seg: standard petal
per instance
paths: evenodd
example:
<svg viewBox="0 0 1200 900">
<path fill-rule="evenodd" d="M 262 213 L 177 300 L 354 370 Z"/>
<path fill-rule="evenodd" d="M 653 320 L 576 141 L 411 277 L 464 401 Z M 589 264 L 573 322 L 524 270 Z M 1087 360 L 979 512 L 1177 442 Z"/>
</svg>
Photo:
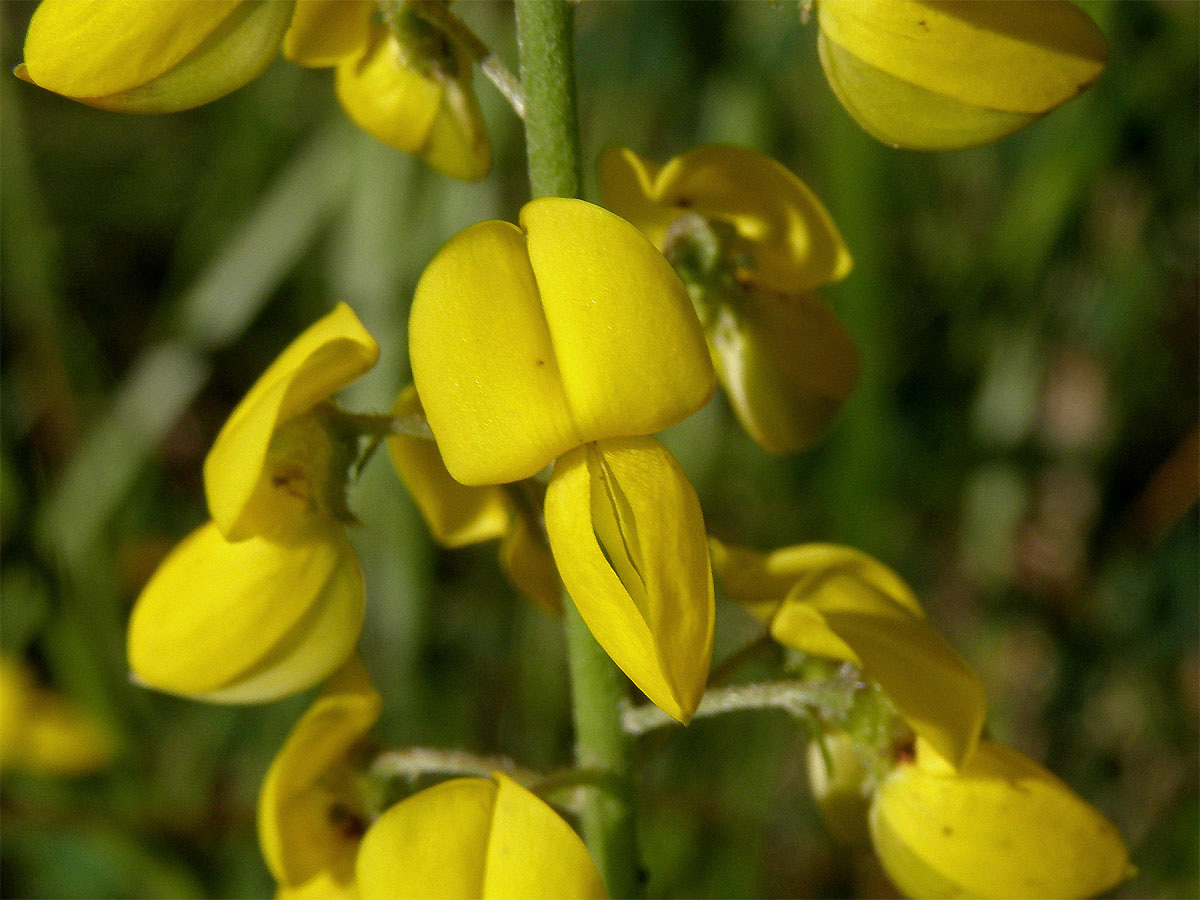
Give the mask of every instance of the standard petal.
<svg viewBox="0 0 1200 900">
<path fill-rule="evenodd" d="M 259 841 L 269 869 L 283 890 L 302 891 L 323 879 L 348 891 L 353 885 L 354 861 L 366 816 L 358 792 L 353 789 L 350 753 L 379 717 L 381 701 L 358 657 L 351 657 L 326 685 L 321 694 L 295 726 L 264 778 L 258 806 Z"/>
<path fill-rule="evenodd" d="M 1102 72 L 1108 50 L 1103 36 L 1088 15 L 1068 0 L 952 0 L 946 3 L 923 0 L 822 0 L 818 7 L 820 33 L 867 64 L 902 81 L 972 106 L 1001 111 L 1040 115 L 1083 92 Z"/>
<path fill-rule="evenodd" d="M 599 157 L 597 164 L 598 181 L 604 206 L 634 225 L 658 248 L 662 251 L 667 230 L 674 221 L 682 215 L 692 211 L 687 205 L 680 206 L 675 202 L 664 201 L 658 188 L 657 177 L 662 168 L 661 164 L 640 156 L 628 148 L 614 146 L 605 149 Z"/>
<path fill-rule="evenodd" d="M 254 535 L 275 534 L 288 529 L 301 514 L 303 504 L 275 484 L 265 465 L 272 438 L 280 424 L 309 410 L 361 376 L 375 364 L 380 350 L 348 305 L 341 303 L 292 342 L 262 375 L 226 421 L 204 463 L 204 481 L 210 514 L 228 540 L 237 541 Z"/>
<path fill-rule="evenodd" d="M 699 325 L 683 285 L 661 254 L 628 222 L 597 206 L 572 199 L 540 198 L 525 205 L 519 219 L 527 234 L 529 256 L 573 421 L 583 441 L 655 433 L 694 413 L 707 401 L 715 386 L 715 377 Z"/>
<path fill-rule="evenodd" d="M 475 485 L 504 483 L 533 476 L 560 454 L 582 442 L 571 420 L 558 366 L 520 229 L 508 223 L 495 221 L 476 224 L 451 239 L 430 262 L 417 286 L 410 314 L 409 347 L 414 380 L 449 473 L 459 482 Z"/>
<path fill-rule="evenodd" d="M 712 581 L 700 508 L 693 489 L 671 454 L 653 438 L 613 439 L 579 448 L 558 460 L 546 497 L 546 523 L 554 556 L 564 583 L 590 630 L 604 649 L 648 698 L 671 716 L 686 723 L 704 692 L 711 655 L 714 617 Z"/>
<path fill-rule="evenodd" d="M 807 185 L 774 159 L 751 149 L 727 145 L 705 145 L 689 151 L 667 162 L 652 181 L 650 197 L 636 198 L 635 189 L 644 186 L 649 170 L 642 166 L 637 179 L 628 177 L 633 164 L 618 150 L 610 150 L 608 160 L 600 163 L 601 186 L 608 206 L 638 226 L 661 249 L 668 224 L 680 215 L 693 212 L 709 220 L 727 222 L 735 227 L 750 260 L 743 273 L 748 281 L 778 291 L 798 294 L 845 277 L 852 267 L 852 258 L 827 210 Z M 608 178 L 615 182 L 610 196 Z M 647 216 L 650 204 L 657 208 Z"/>
<path fill-rule="evenodd" d="M 488 898 L 599 898 L 604 896 L 599 875 L 578 836 L 552 809 L 530 792 L 498 773 L 493 779 L 469 778 L 451 780 L 423 791 L 392 807 L 366 832 L 357 860 L 358 881 L 364 896 L 394 898 Z"/>
<path fill-rule="evenodd" d="M 1112 823 L 1053 775 L 1017 751 L 983 740 L 972 758 L 956 773 L 918 739 L 915 764 L 902 764 L 882 783 L 873 801 L 870 817 L 872 839 L 882 864 L 899 889 L 912 898 L 957 897 L 1004 898 L 1083 898 L 1106 892 L 1130 875 L 1127 848 Z"/>
<path fill-rule="evenodd" d="M 841 322 L 816 294 L 788 295 L 755 288 L 746 291 L 736 309 L 723 306 L 709 332 L 709 344 L 720 381 L 742 426 L 765 449 L 775 454 L 797 453 L 822 439 L 858 381 L 859 363 L 858 352 Z"/>
<path fill-rule="evenodd" d="M 67 97 L 81 99 L 116 94 L 144 84 L 170 70 L 196 49 L 239 7 L 251 5 L 234 0 L 103 0 L 44 0 L 34 12 L 24 43 L 24 66 L 31 82 Z"/>
<path fill-rule="evenodd" d="M 509 529 L 502 541 L 499 554 L 501 567 L 510 583 L 521 596 L 551 615 L 560 615 L 562 611 L 562 584 L 551 551 L 544 538 L 535 532 L 534 527 L 525 515 L 514 515 Z"/>
<path fill-rule="evenodd" d="M 713 571 L 724 596 L 733 602 L 766 611 L 766 618 L 772 616 L 799 579 L 818 573 L 834 571 L 855 577 L 875 587 L 895 603 L 917 615 L 923 615 L 919 601 L 907 584 L 894 572 L 867 554 L 847 546 L 817 543 L 796 545 L 765 553 L 722 543 L 710 537 Z"/>
<path fill-rule="evenodd" d="M 799 580 L 771 622 L 771 634 L 777 641 L 804 652 L 848 660 L 859 665 L 865 676 L 878 683 L 910 726 L 956 766 L 972 754 L 981 731 L 985 712 L 985 699 L 981 681 L 943 636 L 918 615 L 894 601 L 878 587 L 854 574 L 831 570 L 827 573 L 816 573 Z M 851 653 L 840 652 L 839 643 Z"/>
<path fill-rule="evenodd" d="M 186 55 L 156 76 L 114 93 L 91 93 L 73 98 L 93 106 L 114 111 L 132 113 L 168 113 L 192 108 L 222 97 L 249 82 L 261 74 L 276 56 L 291 14 L 291 4 L 257 0 L 239 4 Z M 31 69 L 27 61 L 15 71 L 20 77 L 38 84 L 36 67 Z M 191 3 L 181 4 L 177 1 L 160 5 L 169 9 L 177 5 L 196 6 Z M 150 4 L 133 3 L 138 10 Z M 137 70 L 143 74 L 150 69 L 142 67 Z"/>
<path fill-rule="evenodd" d="M 262 702 L 298 692 L 321 680 L 349 656 L 361 630 L 364 607 L 364 588 L 358 563 L 339 523 L 318 519 L 283 543 L 256 537 L 235 543 L 227 542 L 213 522 L 194 531 L 169 555 L 140 594 L 130 619 L 127 654 L 134 677 L 149 687 L 215 702 Z"/>
<path fill-rule="evenodd" d="M 866 63 L 822 35 L 818 37 L 819 55 L 830 86 L 841 103 L 862 128 L 878 140 L 893 147 L 922 150 L 952 150 L 988 143 L 1001 139 L 1037 121 L 1040 115 L 996 110 L 971 105 L 905 82 Z"/>
<path fill-rule="evenodd" d="M 335 65 L 346 57 L 362 55 L 368 44 L 371 32 L 371 20 L 377 4 L 371 0 L 297 0 L 291 23 L 282 43 L 282 53 L 289 60 L 309 67 L 327 67 Z"/>
<path fill-rule="evenodd" d="M 441 545 L 453 548 L 503 537 L 509 530 L 510 504 L 504 488 L 496 486 L 466 486 L 453 479 L 447 471 L 437 444 L 431 439 L 406 435 L 394 435 L 387 439 L 389 455 L 398 474 L 410 492 L 434 538 Z M 401 392 L 391 411 L 398 416 L 424 414 L 414 386 L 409 386 Z"/>
</svg>

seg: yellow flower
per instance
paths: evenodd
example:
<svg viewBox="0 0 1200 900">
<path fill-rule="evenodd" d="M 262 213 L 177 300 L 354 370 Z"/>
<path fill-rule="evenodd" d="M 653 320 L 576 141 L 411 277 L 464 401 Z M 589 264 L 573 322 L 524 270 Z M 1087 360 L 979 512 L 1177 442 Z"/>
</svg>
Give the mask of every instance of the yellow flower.
<svg viewBox="0 0 1200 900">
<path fill-rule="evenodd" d="M 216 702 L 260 702 L 305 689 L 325 677 L 349 656 L 361 628 L 364 606 L 362 575 L 341 523 L 350 519 L 344 500 L 344 476 L 354 454 L 354 435 L 342 434 L 329 419 L 327 399 L 375 365 L 379 348 L 347 305 L 341 304 L 298 337 L 260 378 L 224 425 L 205 462 L 205 484 L 212 521 L 196 530 L 169 554 L 138 597 L 129 625 L 128 654 L 133 677 L 148 686 Z"/>
<path fill-rule="evenodd" d="M 823 544 L 797 545 L 765 555 L 710 540 L 714 574 L 725 595 L 767 623 L 773 638 L 782 644 L 813 655 L 848 661 L 860 667 L 866 677 L 878 683 L 911 728 L 957 766 L 970 757 L 977 743 L 985 714 L 984 694 L 977 676 L 939 633 L 928 624 L 916 596 L 895 573 L 867 555 L 847 547 Z"/>
<path fill-rule="evenodd" d="M 0 654 L 0 772 L 23 771 L 40 775 L 72 776 L 88 774 L 104 768 L 112 759 L 115 749 L 112 735 L 94 719 L 65 698 L 36 684 L 32 673 L 20 658 Z"/>
<path fill-rule="evenodd" d="M 263 854 L 284 898 L 320 897 L 353 900 L 361 896 L 398 898 L 603 897 L 600 877 L 578 836 L 557 814 L 533 794 L 504 776 L 453 779 L 411 796 L 375 818 L 362 772 L 368 763 L 364 737 L 380 714 L 380 699 L 356 657 L 331 678 L 311 708 L 300 719 L 267 773 L 259 799 L 258 826 Z"/>
<path fill-rule="evenodd" d="M 539 525 L 532 517 L 541 515 L 539 502 L 535 508 L 533 498 L 519 492 L 526 486 L 533 488 L 533 484 L 468 486 L 455 481 L 447 471 L 436 442 L 424 437 L 398 433 L 387 438 L 389 454 L 394 467 L 411 494 L 434 539 L 442 546 L 453 548 L 501 538 L 500 561 L 507 578 L 519 593 L 539 607 L 553 614 L 561 613 L 562 586 L 545 538 L 538 533 Z M 392 410 L 395 416 L 424 417 L 424 412 L 414 386 L 410 385 L 401 392 Z"/>
<path fill-rule="evenodd" d="M 687 720 L 700 700 L 711 653 L 713 617 L 712 590 L 701 516 L 695 493 L 668 451 L 648 436 L 696 411 L 710 396 L 714 380 L 703 339 L 681 283 L 661 255 L 630 224 L 591 203 L 545 197 L 523 207 L 520 228 L 504 222 L 483 222 L 457 235 L 431 261 L 417 287 L 410 319 L 410 353 L 416 387 L 449 474 L 464 485 L 494 485 L 530 478 L 555 461 L 545 503 L 546 527 L 561 577 L 589 628 L 616 662 L 651 700 L 677 719 Z"/>
<path fill-rule="evenodd" d="M 498 772 L 491 778 L 457 778 L 425 790 L 393 806 L 374 823 L 363 838 L 356 865 L 358 885 L 365 897 L 412 898 L 481 898 L 536 898 L 578 900 L 605 897 L 602 880 L 581 840 L 562 818 L 532 793 Z"/>
<path fill-rule="evenodd" d="M 906 895 L 915 898 L 971 897 L 990 898 L 1083 898 L 1106 892 L 1132 874 L 1127 848 L 1113 825 L 1058 778 L 1021 753 L 984 739 L 969 760 L 955 770 L 918 736 L 914 761 L 900 763 L 877 789 L 870 808 L 870 831 L 876 852 L 891 878 Z"/>
<path fill-rule="evenodd" d="M 820 440 L 858 380 L 858 356 L 847 332 L 814 290 L 849 274 L 852 259 L 827 211 L 807 186 L 777 162 L 750 149 L 712 144 L 696 148 L 660 166 L 624 148 L 611 148 L 600 157 L 599 178 L 606 205 L 638 227 L 676 266 L 687 283 L 704 329 L 719 379 L 742 426 L 765 449 L 774 453 L 797 452 Z"/>
<path fill-rule="evenodd" d="M 259 796 L 258 825 L 260 844 L 268 866 L 279 886 L 281 897 L 358 898 L 354 869 L 359 843 L 371 818 L 356 782 L 356 752 L 380 714 L 381 701 L 358 657 L 352 657 L 325 685 L 320 696 L 300 719 L 268 770 Z"/>
<path fill-rule="evenodd" d="M 25 60 L 15 70 L 19 77 L 67 97 L 105 109 L 136 113 L 176 112 L 223 97 L 258 76 L 281 50 L 287 58 L 307 66 L 337 67 L 337 94 L 348 115 L 363 129 L 393 147 L 417 155 L 443 174 L 469 180 L 481 178 L 490 170 L 490 148 L 472 85 L 474 60 L 455 37 L 436 29 L 407 8 L 394 14 L 390 27 L 373 21 L 377 4 L 372 0 L 271 0 L 43 0 L 32 18 L 24 49 Z"/>
<path fill-rule="evenodd" d="M 915 149 L 954 149 L 992 142 L 1021 129 L 1086 89 L 1103 71 L 1107 50 L 1104 38 L 1090 18 L 1074 4 L 1060 0 L 964 0 L 949 3 L 924 0 L 818 0 L 820 58 L 830 84 L 840 101 L 865 130 L 886 144 Z"/>
</svg>

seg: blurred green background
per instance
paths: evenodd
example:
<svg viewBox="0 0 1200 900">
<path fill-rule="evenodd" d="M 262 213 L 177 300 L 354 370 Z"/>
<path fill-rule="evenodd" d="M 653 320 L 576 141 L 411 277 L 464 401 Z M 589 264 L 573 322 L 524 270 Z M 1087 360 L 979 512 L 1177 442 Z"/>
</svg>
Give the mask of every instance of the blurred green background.
<svg viewBox="0 0 1200 900">
<path fill-rule="evenodd" d="M 1024 133 L 992 147 L 937 155 L 888 150 L 862 133 L 834 101 L 816 61 L 815 33 L 788 3 L 603 2 L 578 9 L 581 118 L 588 159 L 613 142 L 662 161 L 702 141 L 740 142 L 777 156 L 824 198 L 857 260 L 854 273 L 825 294 L 853 333 L 864 357 L 864 379 L 828 443 L 801 458 L 769 458 L 741 433 L 721 397 L 666 436 L 697 488 L 712 533 L 763 549 L 810 540 L 849 542 L 878 556 L 915 585 L 930 615 L 984 677 L 993 735 L 1044 762 L 1119 825 L 1140 871 L 1116 896 L 1196 897 L 1198 840 L 1197 298 L 1198 188 L 1197 3 L 1087 3 L 1110 42 L 1110 66 L 1093 89 Z M 1 648 L 30 660 L 43 680 L 101 718 L 117 737 L 120 753 L 103 773 L 70 780 L 6 773 L 0 796 L 0 886 L 6 897 L 263 897 L 274 891 L 254 839 L 255 798 L 263 772 L 308 698 L 249 708 L 220 708 L 151 693 L 127 682 L 123 631 L 135 595 L 167 548 L 204 519 L 201 460 L 227 413 L 278 350 L 339 299 L 350 303 L 383 346 L 380 365 L 342 397 L 348 408 L 383 411 L 407 379 L 406 307 L 423 265 L 455 231 L 484 218 L 513 218 L 527 196 L 520 125 L 489 83 L 478 82 L 498 165 L 481 184 L 452 183 L 352 129 L 336 107 L 328 74 L 278 61 L 256 82 L 216 104 L 170 117 L 126 117 L 77 105 L 6 76 L 0 79 L 2 243 Z M 517 599 L 500 576 L 493 545 L 450 553 L 434 548 L 384 457 L 375 458 L 351 496 L 371 604 L 360 648 L 385 697 L 384 742 L 504 754 L 546 771 L 569 763 L 572 743 L 560 626 Z M 803 728 L 777 712 L 710 719 L 639 744 L 638 812 L 653 896 L 890 896 L 891 889 L 869 856 L 833 845 L 807 797 Z M 459 11 L 515 69 L 510 7 L 471 2 Z M 3 0 L 0 33 L 5 70 L 17 62 L 32 4 Z M 740 612 L 719 610 L 718 658 L 753 633 Z"/>
</svg>

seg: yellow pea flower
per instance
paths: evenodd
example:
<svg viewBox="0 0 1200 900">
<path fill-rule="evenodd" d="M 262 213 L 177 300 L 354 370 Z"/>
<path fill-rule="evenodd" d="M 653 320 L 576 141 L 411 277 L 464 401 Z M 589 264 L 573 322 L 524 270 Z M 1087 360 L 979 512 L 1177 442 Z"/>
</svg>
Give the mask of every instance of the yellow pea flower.
<svg viewBox="0 0 1200 900">
<path fill-rule="evenodd" d="M 780 643 L 809 654 L 847 661 L 859 666 L 866 677 L 878 683 L 911 728 L 957 766 L 970 757 L 979 738 L 985 712 L 983 689 L 977 675 L 927 621 L 915 595 L 895 573 L 865 554 L 848 547 L 823 544 L 798 545 L 763 554 L 709 540 L 714 574 L 725 595 L 767 623 L 772 637 Z"/>
<path fill-rule="evenodd" d="M 791 453 L 807 448 L 822 437 L 858 380 L 858 355 L 844 327 L 814 291 L 848 275 L 853 260 L 825 207 L 804 183 L 779 163 L 751 149 L 713 144 L 696 148 L 660 165 L 623 148 L 609 148 L 599 159 L 599 181 L 606 205 L 638 227 L 674 263 L 688 283 L 702 323 L 719 380 L 738 419 L 752 438 L 771 453 Z"/>
<path fill-rule="evenodd" d="M 381 701 L 358 657 L 352 657 L 325 685 L 320 696 L 301 718 L 269 768 L 260 793 L 258 808 L 259 840 L 267 865 L 279 886 L 279 897 L 358 898 L 354 869 L 359 843 L 371 818 L 355 785 L 355 752 L 380 715 Z"/>
<path fill-rule="evenodd" d="M 365 597 L 362 574 L 341 523 L 351 518 L 345 507 L 344 478 L 353 456 L 352 436 L 338 434 L 325 413 L 328 398 L 375 365 L 379 348 L 348 306 L 341 304 L 298 337 L 259 379 L 222 428 L 204 464 L 205 484 L 212 521 L 196 530 L 168 555 L 141 593 L 130 617 L 128 655 L 133 676 L 147 686 L 216 702 L 260 702 L 305 689 L 324 677 L 348 657 L 361 629 Z"/>
<path fill-rule="evenodd" d="M 396 471 L 409 490 L 434 539 L 443 546 L 453 548 L 501 538 L 500 561 L 507 578 L 519 594 L 553 615 L 560 613 L 562 587 L 546 539 L 538 535 L 529 518 L 541 510 L 518 508 L 513 496 L 520 486 L 507 487 L 499 485 L 468 486 L 455 481 L 447 471 L 436 442 L 423 437 L 400 434 L 387 438 L 389 454 Z M 391 412 L 397 416 L 423 416 L 424 412 L 414 386 L 410 385 L 401 392 Z"/>
<path fill-rule="evenodd" d="M 414 795 L 392 807 L 374 823 L 363 838 L 356 865 L 357 881 L 363 896 L 386 898 L 429 898 L 497 900 L 504 898 L 584 899 L 605 897 L 602 880 L 583 844 L 571 827 L 538 797 L 498 772 L 491 779 L 464 778 L 447 781 Z"/>
<path fill-rule="evenodd" d="M 64 697 L 37 685 L 32 673 L 21 659 L 5 654 L 0 656 L 0 772 L 23 771 L 39 775 L 72 776 L 89 774 L 104 768 L 112 759 L 115 749 L 112 735 L 95 720 Z"/>
<path fill-rule="evenodd" d="M 184 110 L 218 99 L 256 78 L 279 53 L 305 66 L 336 67 L 337 95 L 350 118 L 363 129 L 394 148 L 420 156 L 435 169 L 453 177 L 475 181 L 490 170 L 490 147 L 473 87 L 473 58 L 461 41 L 429 24 L 406 7 L 392 15 L 390 26 L 374 21 L 378 3 L 368 0 L 43 0 L 32 18 L 24 49 L 25 60 L 14 71 L 24 80 L 92 106 L 130 113 L 160 113 Z"/>
<path fill-rule="evenodd" d="M 663 257 L 633 226 L 603 209 L 578 200 L 543 197 L 522 208 L 519 228 L 504 222 L 483 222 L 455 236 L 431 261 L 417 287 L 410 319 L 410 354 L 416 386 L 448 473 L 464 485 L 502 484 L 531 477 L 557 458 L 545 502 L 546 525 L 558 570 L 588 626 L 613 659 L 652 701 L 684 722 L 699 702 L 710 658 L 714 612 L 703 527 L 695 493 L 668 452 L 648 436 L 697 410 L 712 393 L 714 377 L 701 333 L 683 287 Z"/>
<path fill-rule="evenodd" d="M 1108 48 L 1102 35 L 1088 15 L 1067 0 L 957 0 L 948 3 L 925 0 L 818 0 L 819 54 L 829 83 L 847 111 L 874 137 L 896 147 L 935 150 L 955 149 L 996 141 L 1034 122 L 1090 86 L 1104 68 Z"/>
<path fill-rule="evenodd" d="M 914 761 L 900 763 L 877 789 L 870 809 L 870 830 L 876 853 L 895 885 L 912 898 L 978 897 L 983 898 L 1083 898 L 1106 892 L 1132 874 L 1127 848 L 1113 825 L 1058 778 L 1021 753 L 985 739 L 967 761 L 955 770 L 918 736 Z"/>
</svg>

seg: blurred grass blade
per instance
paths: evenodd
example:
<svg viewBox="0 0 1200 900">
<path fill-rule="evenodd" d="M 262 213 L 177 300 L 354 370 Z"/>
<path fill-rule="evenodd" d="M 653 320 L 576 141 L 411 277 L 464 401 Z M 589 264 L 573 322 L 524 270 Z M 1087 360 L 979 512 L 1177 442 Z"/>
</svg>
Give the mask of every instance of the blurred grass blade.
<svg viewBox="0 0 1200 900">
<path fill-rule="evenodd" d="M 318 234 L 344 196 L 349 169 L 344 163 L 348 129 L 341 124 L 318 135 L 297 154 L 245 221 L 178 302 L 176 336 L 148 348 L 134 361 L 107 414 L 94 426 L 52 490 L 35 524 L 38 541 L 72 568 L 81 564 L 150 454 L 204 385 L 211 367 L 206 354 L 233 342 L 249 325 Z"/>
</svg>

